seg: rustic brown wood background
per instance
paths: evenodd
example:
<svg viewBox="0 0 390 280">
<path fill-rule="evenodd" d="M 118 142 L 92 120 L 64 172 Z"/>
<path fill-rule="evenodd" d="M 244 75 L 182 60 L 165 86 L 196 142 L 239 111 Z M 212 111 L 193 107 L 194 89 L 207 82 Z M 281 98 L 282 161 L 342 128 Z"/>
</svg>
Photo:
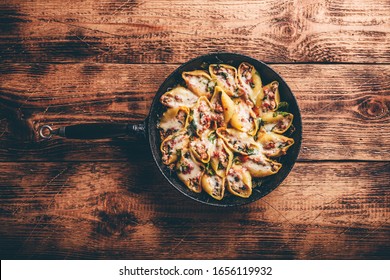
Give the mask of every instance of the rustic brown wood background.
<svg viewBox="0 0 390 280">
<path fill-rule="evenodd" d="M 0 6 L 0 253 L 1 259 L 195 259 L 390 259 L 390 0 L 302 0 L 206 1 L 122 0 L 46 1 L 2 0 Z M 199 55 L 220 51 L 239 52 L 269 63 L 283 76 L 297 97 L 303 116 L 303 145 L 297 164 L 283 184 L 262 200 L 242 207 L 223 209 L 205 206 L 185 198 L 166 183 L 155 167 L 146 145 L 123 139 L 88 141 L 56 139 L 46 142 L 37 140 L 36 129 L 43 124 L 57 126 L 87 122 L 124 122 L 144 120 L 157 87 L 179 64 Z"/>
</svg>

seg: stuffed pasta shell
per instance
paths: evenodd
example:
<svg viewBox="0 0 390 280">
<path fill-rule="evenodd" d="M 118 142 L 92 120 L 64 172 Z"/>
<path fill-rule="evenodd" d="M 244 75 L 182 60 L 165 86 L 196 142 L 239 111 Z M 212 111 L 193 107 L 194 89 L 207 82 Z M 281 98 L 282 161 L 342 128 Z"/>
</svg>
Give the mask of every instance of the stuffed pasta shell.
<svg viewBox="0 0 390 280">
<path fill-rule="evenodd" d="M 197 162 L 194 157 L 190 151 L 185 151 L 187 152 L 182 153 L 180 158 L 176 165 L 176 170 L 178 178 L 191 190 L 194 192 L 199 193 L 202 191 L 201 183 L 201 179 L 203 175 L 204 171 L 203 165 Z"/>
<path fill-rule="evenodd" d="M 235 111 L 235 105 L 232 99 L 225 93 L 221 87 L 217 86 L 216 85 L 214 92 L 214 93 L 210 101 L 212 107 L 214 111 L 215 120 L 218 127 L 225 126 L 226 126 L 232 117 Z"/>
<path fill-rule="evenodd" d="M 263 150 L 263 154 L 264 154 L 268 157 L 278 157 L 286 154 L 287 150 L 294 144 L 294 140 L 285 136 L 278 134 L 270 132 L 262 135 L 258 140 L 258 141 L 262 146 Z"/>
<path fill-rule="evenodd" d="M 254 67 L 250 64 L 246 62 L 244 62 L 239 65 L 238 70 L 238 84 L 240 88 L 244 91 L 246 95 L 248 95 L 253 104 L 256 104 L 259 96 L 264 96 L 263 92 L 262 83 L 260 76 L 260 75 Z"/>
<path fill-rule="evenodd" d="M 187 131 L 186 130 L 182 130 L 178 132 L 167 137 L 161 144 L 160 148 L 162 155 L 162 160 L 165 165 L 169 165 L 177 161 L 180 156 L 182 152 L 188 149 L 190 139 Z"/>
<path fill-rule="evenodd" d="M 259 95 L 256 105 L 260 108 L 261 112 L 265 113 L 271 111 L 275 111 L 278 107 L 280 100 L 279 87 L 279 83 L 276 81 L 274 81 L 264 86 L 262 91 Z"/>
<path fill-rule="evenodd" d="M 217 138 L 216 141 L 215 149 L 213 151 L 211 155 L 211 160 L 210 162 L 211 166 L 217 175 L 221 177 L 225 177 L 227 172 L 230 168 L 232 164 L 233 158 L 233 152 L 229 149 L 221 138 Z"/>
<path fill-rule="evenodd" d="M 178 86 L 173 89 L 165 93 L 161 96 L 160 101 L 163 105 L 169 108 L 179 107 L 183 106 L 187 107 L 191 107 L 197 102 L 198 98 L 198 96 L 191 91 L 182 86 Z"/>
<path fill-rule="evenodd" d="M 241 165 L 233 164 L 231 168 L 229 170 L 226 178 L 228 191 L 234 195 L 245 198 L 248 198 L 252 193 L 252 178 L 249 172 L 246 168 Z"/>
<path fill-rule="evenodd" d="M 189 72 L 184 72 L 182 73 L 182 77 L 186 84 L 188 89 L 192 91 L 194 93 L 199 96 L 205 96 L 208 98 L 210 98 L 214 91 L 214 88 L 216 84 L 207 72 L 202 70 L 197 70 Z"/>
<path fill-rule="evenodd" d="M 293 116 L 291 113 L 283 112 L 271 112 L 264 114 L 261 118 L 264 123 L 264 127 L 266 131 L 271 131 L 276 133 L 281 134 L 285 133 L 290 127 L 292 124 L 293 120 Z"/>
<path fill-rule="evenodd" d="M 216 80 L 217 85 L 221 87 L 229 96 L 237 97 L 243 94 L 243 91 L 238 87 L 237 83 L 237 69 L 234 67 L 229 65 L 223 64 L 211 64 L 209 67 L 209 71 L 212 78 Z"/>
<path fill-rule="evenodd" d="M 166 137 L 178 131 L 186 128 L 188 124 L 189 109 L 186 107 L 176 107 L 174 108 L 168 108 L 161 118 L 159 122 L 158 127 L 160 129 L 162 137 Z"/>
<path fill-rule="evenodd" d="M 222 127 L 217 129 L 217 133 L 219 137 L 223 139 L 227 146 L 233 151 L 240 154 L 245 155 L 257 154 L 260 152 L 260 148 L 259 144 L 254 141 L 253 137 L 250 137 L 247 133 L 238 131 L 235 129 L 231 129 Z"/>
<path fill-rule="evenodd" d="M 192 152 L 197 160 L 203 163 L 208 163 L 210 160 L 210 156 L 215 148 L 215 147 L 206 135 L 204 135 L 200 138 L 194 138 L 190 141 L 190 145 L 189 145 Z"/>
<path fill-rule="evenodd" d="M 222 200 L 224 196 L 225 190 L 225 178 L 217 175 L 204 174 L 201 180 L 203 190 L 212 197 L 217 200 Z"/>
<path fill-rule="evenodd" d="M 190 115 L 190 123 L 191 129 L 193 129 L 200 138 L 204 133 L 209 132 L 212 127 L 214 114 L 209 101 L 204 95 L 197 100 L 197 102 L 191 110 Z"/>
<path fill-rule="evenodd" d="M 260 178 L 268 176 L 275 174 L 279 171 L 282 166 L 283 165 L 279 163 L 271 160 L 264 155 L 263 154 L 260 154 L 256 155 L 246 156 L 241 158 L 242 164 L 254 178 Z"/>
<path fill-rule="evenodd" d="M 256 120 L 256 115 L 249 104 L 242 99 L 238 98 L 236 98 L 232 116 L 230 120 L 230 122 L 231 126 L 240 131 L 248 133 L 248 134 L 253 136 L 257 131 L 258 127 L 258 123 Z"/>
</svg>

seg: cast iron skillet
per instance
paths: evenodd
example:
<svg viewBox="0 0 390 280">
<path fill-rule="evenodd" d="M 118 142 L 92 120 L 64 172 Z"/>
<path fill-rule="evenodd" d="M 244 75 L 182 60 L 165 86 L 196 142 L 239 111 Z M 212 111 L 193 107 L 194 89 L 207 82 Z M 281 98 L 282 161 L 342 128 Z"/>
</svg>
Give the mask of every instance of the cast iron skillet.
<svg viewBox="0 0 390 280">
<path fill-rule="evenodd" d="M 264 63 L 250 57 L 234 53 L 212 53 L 195 58 L 185 63 L 175 70 L 162 84 L 154 97 L 148 117 L 142 123 L 134 124 L 97 123 L 76 125 L 63 127 L 54 130 L 49 126 L 45 125 L 40 128 L 40 136 L 47 139 L 54 135 L 76 139 L 89 139 L 108 138 L 126 135 L 136 136 L 140 140 L 148 142 L 150 147 L 153 158 L 157 166 L 168 182 L 183 194 L 188 197 L 205 204 L 224 207 L 229 206 L 237 206 L 255 201 L 263 197 L 280 185 L 290 172 L 298 156 L 301 144 L 302 127 L 300 111 L 295 97 L 286 83 L 277 73 Z M 247 62 L 253 65 L 261 75 L 263 85 L 275 80 L 279 82 L 279 88 L 281 97 L 281 101 L 285 101 L 289 103 L 289 111 L 294 115 L 293 124 L 294 131 L 290 131 L 291 135 L 287 135 L 293 138 L 295 143 L 288 151 L 286 155 L 278 159 L 283 165 L 277 174 L 263 178 L 254 178 L 254 185 L 258 185 L 253 190 L 252 195 L 246 199 L 230 195 L 225 191 L 225 196 L 220 202 L 214 199 L 204 192 L 200 193 L 194 193 L 187 188 L 168 167 L 162 164 L 160 148 L 161 143 L 157 126 L 159 120 L 166 108 L 159 102 L 161 95 L 178 84 L 183 82 L 181 75 L 183 71 L 189 71 L 199 69 L 208 69 L 208 64 L 217 63 L 223 63 L 232 65 L 236 67 L 242 62 Z"/>
</svg>

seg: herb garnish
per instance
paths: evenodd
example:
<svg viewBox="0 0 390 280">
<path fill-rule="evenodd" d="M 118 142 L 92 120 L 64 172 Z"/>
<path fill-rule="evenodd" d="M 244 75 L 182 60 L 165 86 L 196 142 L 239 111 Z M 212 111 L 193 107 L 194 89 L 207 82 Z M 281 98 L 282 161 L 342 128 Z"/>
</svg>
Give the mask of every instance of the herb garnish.
<svg viewBox="0 0 390 280">
<path fill-rule="evenodd" d="M 213 132 L 208 136 L 208 140 L 214 144 L 215 142 L 216 137 L 216 133 L 214 132 Z"/>
<path fill-rule="evenodd" d="M 280 102 L 277 109 L 279 111 L 288 111 L 289 105 L 289 103 L 284 101 L 282 102 Z"/>
<path fill-rule="evenodd" d="M 273 117 L 276 117 L 278 115 L 282 115 L 284 117 L 288 116 L 290 113 L 281 111 L 277 111 L 273 113 Z"/>
<path fill-rule="evenodd" d="M 261 126 L 264 126 L 264 120 L 263 122 L 262 118 L 257 118 L 256 120 L 258 124 L 257 130 L 254 136 L 254 140 L 257 141 L 258 139 L 258 135 L 257 137 L 258 132 L 261 128 Z"/>
<path fill-rule="evenodd" d="M 248 148 L 247 147 L 246 152 L 248 155 L 252 155 L 256 154 L 256 150 L 252 148 Z"/>
<path fill-rule="evenodd" d="M 196 125 L 194 120 L 191 120 L 191 121 L 188 126 L 188 130 L 191 137 L 192 136 L 196 135 L 197 125 Z"/>
<path fill-rule="evenodd" d="M 210 164 L 210 162 L 209 162 L 205 165 L 206 171 L 206 173 L 211 176 L 215 175 L 215 172 L 212 168 Z"/>
<path fill-rule="evenodd" d="M 219 74 L 225 79 L 229 78 L 228 77 L 228 74 L 225 72 L 220 72 Z"/>
</svg>

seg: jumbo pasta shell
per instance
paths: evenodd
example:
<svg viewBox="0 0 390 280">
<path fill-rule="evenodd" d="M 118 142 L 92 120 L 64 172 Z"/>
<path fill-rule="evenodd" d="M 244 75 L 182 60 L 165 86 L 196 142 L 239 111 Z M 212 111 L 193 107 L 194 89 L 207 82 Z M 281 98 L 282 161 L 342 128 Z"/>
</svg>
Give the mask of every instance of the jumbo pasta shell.
<svg viewBox="0 0 390 280">
<path fill-rule="evenodd" d="M 186 107 L 180 106 L 182 107 L 169 108 L 165 111 L 160 120 L 158 124 L 158 127 L 162 132 L 163 139 L 170 135 L 180 130 L 185 129 L 188 125 L 189 109 Z"/>
<path fill-rule="evenodd" d="M 160 102 L 165 106 L 171 108 L 179 107 L 183 106 L 187 107 L 191 107 L 197 102 L 198 98 L 198 96 L 191 91 L 186 88 L 181 86 L 178 86 L 173 89 L 163 94 L 160 98 Z"/>
<path fill-rule="evenodd" d="M 262 135 L 262 137 L 258 139 L 258 142 L 262 145 L 263 149 L 263 153 L 268 157 L 277 157 L 285 155 L 287 151 L 294 143 L 294 139 L 278 134 L 270 132 Z"/>
<path fill-rule="evenodd" d="M 225 177 L 227 172 L 230 168 L 232 164 L 233 158 L 233 154 L 231 150 L 229 149 L 221 138 L 218 138 L 216 144 L 215 149 L 211 155 L 211 157 L 210 162 L 211 166 L 217 175 L 221 177 Z"/>
<path fill-rule="evenodd" d="M 193 70 L 195 71 L 185 72 L 182 73 L 182 77 L 186 84 L 188 89 L 195 93 L 196 95 L 201 96 L 205 96 L 208 98 L 211 96 L 214 91 L 215 84 L 216 84 L 212 79 L 208 73 L 202 70 Z"/>
<path fill-rule="evenodd" d="M 235 105 L 233 101 L 224 91 L 220 86 L 216 86 L 214 92 L 214 93 L 210 101 L 211 104 L 215 114 L 218 126 L 226 126 L 229 122 L 231 118 L 235 111 Z"/>
<path fill-rule="evenodd" d="M 259 178 L 269 176 L 275 174 L 279 171 L 282 166 L 282 164 L 275 161 L 273 161 L 269 159 L 262 154 L 257 154 L 259 155 L 254 155 L 242 158 L 242 164 L 248 171 L 251 175 L 252 177 Z"/>
<path fill-rule="evenodd" d="M 162 154 L 162 160 L 163 164 L 168 165 L 169 165 L 177 161 L 180 155 L 183 151 L 188 149 L 189 141 L 190 141 L 189 136 L 186 130 L 181 130 L 169 136 L 162 142 L 160 146 L 160 150 Z"/>
<path fill-rule="evenodd" d="M 208 163 L 210 160 L 210 155 L 214 149 L 214 147 L 211 142 L 206 138 L 208 137 L 203 137 L 201 138 L 195 138 L 190 141 L 190 149 L 194 156 L 197 160 L 203 163 Z"/>
<path fill-rule="evenodd" d="M 248 134 L 253 136 L 257 131 L 258 127 L 258 123 L 256 120 L 256 115 L 251 108 L 252 107 L 243 100 L 244 99 L 237 98 L 235 101 L 234 112 L 230 120 L 230 124 L 236 129 L 240 131 L 248 133 Z"/>
<path fill-rule="evenodd" d="M 231 168 L 229 170 L 226 178 L 228 191 L 234 195 L 244 198 L 248 198 L 252 193 L 252 178 L 248 170 L 246 169 L 241 165 L 233 164 Z"/>
<path fill-rule="evenodd" d="M 204 173 L 204 169 L 202 164 L 198 163 L 190 152 L 186 150 L 186 152 L 182 154 L 179 160 L 176 165 L 176 170 L 178 178 L 191 190 L 194 192 L 199 193 L 202 191 L 201 183 L 201 179 Z"/>
<path fill-rule="evenodd" d="M 241 132 L 235 129 L 231 129 L 223 127 L 219 127 L 216 131 L 219 137 L 223 139 L 227 146 L 233 151 L 239 153 L 243 155 L 247 155 L 256 154 L 260 152 L 261 148 L 258 143 L 255 142 L 253 138 L 246 133 L 245 132 Z"/>
<path fill-rule="evenodd" d="M 238 87 L 237 74 L 237 69 L 234 67 L 229 65 L 223 64 L 211 64 L 209 67 L 210 76 L 217 82 L 217 85 L 221 87 L 229 96 L 236 97 L 241 96 L 244 92 Z"/>
<path fill-rule="evenodd" d="M 225 190 L 225 178 L 220 177 L 217 175 L 212 175 L 204 174 L 201 181 L 203 190 L 212 197 L 217 200 L 221 200 L 224 196 Z"/>
<path fill-rule="evenodd" d="M 259 96 L 264 95 L 263 93 L 263 89 L 262 82 L 260 75 L 256 69 L 255 70 L 254 66 L 246 62 L 244 62 L 239 65 L 237 77 L 238 77 L 238 84 L 243 91 L 248 95 L 253 104 L 256 104 Z"/>
<path fill-rule="evenodd" d="M 264 86 L 262 91 L 259 95 L 257 99 L 256 105 L 259 107 L 261 112 L 264 113 L 277 110 L 280 101 L 279 84 L 276 80 Z"/>
<path fill-rule="evenodd" d="M 282 134 L 287 131 L 292 124 L 293 120 L 293 114 L 285 112 L 269 112 L 261 116 L 264 123 L 264 127 L 266 131 L 271 131 L 280 134 Z"/>
<path fill-rule="evenodd" d="M 193 129 L 200 138 L 203 134 L 208 132 L 213 128 L 213 124 L 214 114 L 211 105 L 209 101 L 205 96 L 201 96 L 197 101 L 195 105 L 191 110 L 190 117 L 190 121 L 189 126 L 190 124 L 192 131 Z"/>
</svg>

